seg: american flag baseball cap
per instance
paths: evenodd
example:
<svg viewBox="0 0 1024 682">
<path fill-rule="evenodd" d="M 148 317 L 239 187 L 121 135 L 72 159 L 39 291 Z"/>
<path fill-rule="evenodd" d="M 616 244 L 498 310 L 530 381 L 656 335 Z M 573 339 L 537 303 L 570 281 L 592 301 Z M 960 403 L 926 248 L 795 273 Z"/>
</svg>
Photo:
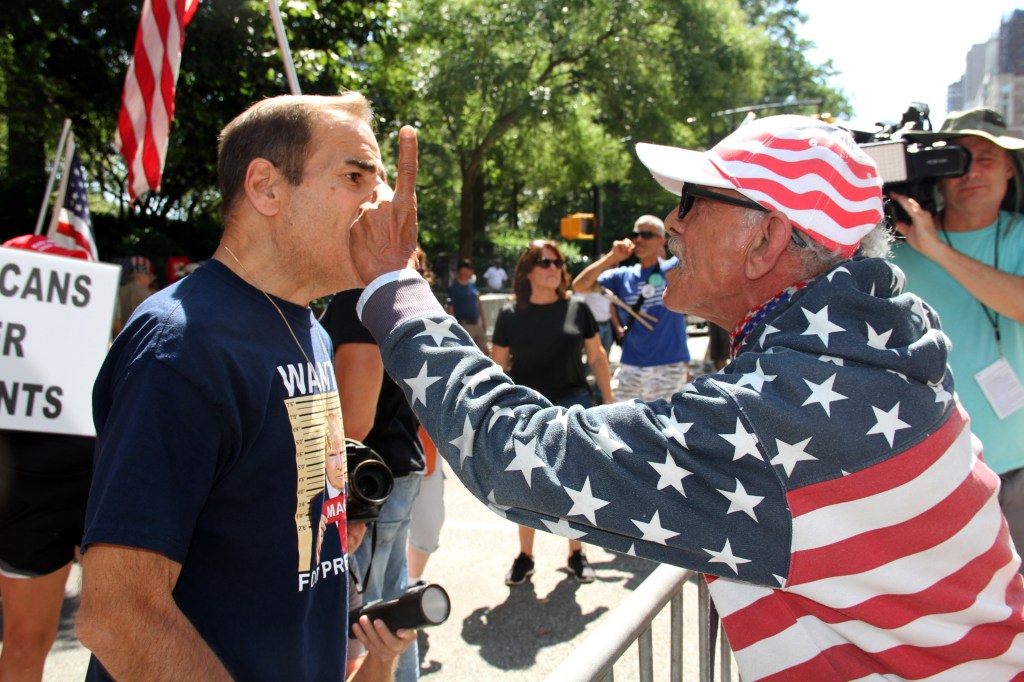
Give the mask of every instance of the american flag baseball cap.
<svg viewBox="0 0 1024 682">
<path fill-rule="evenodd" d="M 846 257 L 852 256 L 863 237 L 879 223 L 883 216 L 882 180 L 872 159 L 859 148 L 848 131 L 815 118 L 792 115 L 782 115 L 758 119 L 739 128 L 708 151 L 702 152 L 646 143 L 636 144 L 638 157 L 661 186 L 678 196 L 686 183 L 734 190 L 766 208 L 782 212 L 806 235 Z"/>
</svg>

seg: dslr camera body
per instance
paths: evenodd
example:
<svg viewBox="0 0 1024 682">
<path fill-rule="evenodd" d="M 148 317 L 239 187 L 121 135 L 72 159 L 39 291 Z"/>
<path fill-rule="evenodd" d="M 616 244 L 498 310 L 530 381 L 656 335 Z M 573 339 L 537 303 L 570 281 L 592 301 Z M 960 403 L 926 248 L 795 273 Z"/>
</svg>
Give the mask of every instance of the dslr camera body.
<svg viewBox="0 0 1024 682">
<path fill-rule="evenodd" d="M 913 198 L 926 210 L 933 213 L 938 209 L 936 184 L 940 178 L 961 176 L 968 172 L 971 160 L 970 152 L 962 146 L 941 140 L 928 139 L 933 131 L 929 116 L 930 110 L 927 104 L 914 102 L 905 111 L 899 124 L 881 121 L 877 129 L 870 131 L 851 130 L 857 143 L 876 163 L 883 182 L 883 191 L 888 198 L 890 190 Z M 910 222 L 909 218 L 896 201 L 887 200 L 885 209 L 887 222 L 891 226 L 893 221 Z"/>
</svg>

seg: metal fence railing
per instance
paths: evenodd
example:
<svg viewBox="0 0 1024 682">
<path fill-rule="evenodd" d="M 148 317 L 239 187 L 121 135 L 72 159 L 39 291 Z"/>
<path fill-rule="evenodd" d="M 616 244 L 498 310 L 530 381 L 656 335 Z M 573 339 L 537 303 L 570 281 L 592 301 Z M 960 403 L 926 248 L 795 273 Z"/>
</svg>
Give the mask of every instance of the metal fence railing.
<svg viewBox="0 0 1024 682">
<path fill-rule="evenodd" d="M 684 604 L 684 586 L 695 576 L 694 572 L 662 564 L 642 583 L 628 599 L 604 617 L 602 624 L 568 657 L 547 677 L 545 682 L 613 682 L 615 678 L 615 665 L 636 642 L 638 675 L 622 675 L 630 679 L 638 679 L 642 682 L 654 682 L 655 661 L 664 658 L 665 651 L 654 652 L 654 622 L 666 605 L 670 605 L 669 615 L 668 680 L 682 682 L 684 678 L 684 605 L 692 615 L 693 604 Z M 708 590 L 704 579 L 698 576 L 697 613 L 699 652 L 699 681 L 710 682 L 715 679 L 711 657 Z M 720 631 L 719 680 L 732 681 L 732 657 L 728 642 Z M 624 660 L 619 668 L 629 665 Z"/>
</svg>

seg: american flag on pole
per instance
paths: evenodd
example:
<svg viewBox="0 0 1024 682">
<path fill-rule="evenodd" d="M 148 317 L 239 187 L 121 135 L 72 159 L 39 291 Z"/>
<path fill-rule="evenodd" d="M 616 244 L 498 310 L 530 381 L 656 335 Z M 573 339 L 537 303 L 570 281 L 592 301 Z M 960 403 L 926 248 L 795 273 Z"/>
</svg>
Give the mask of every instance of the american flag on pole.
<svg viewBox="0 0 1024 682">
<path fill-rule="evenodd" d="M 77 248 L 89 253 L 89 260 L 98 261 L 98 253 L 93 233 L 86 189 L 85 179 L 74 142 L 71 137 L 65 157 L 64 171 L 58 196 L 57 206 L 46 236 L 60 247 L 72 249 Z"/>
<path fill-rule="evenodd" d="M 133 201 L 146 192 L 158 190 L 165 160 L 171 121 L 173 117 L 175 88 L 184 40 L 184 30 L 198 7 L 198 0 L 145 0 L 138 28 L 133 58 L 126 77 L 115 144 L 128 165 L 129 193 Z"/>
</svg>

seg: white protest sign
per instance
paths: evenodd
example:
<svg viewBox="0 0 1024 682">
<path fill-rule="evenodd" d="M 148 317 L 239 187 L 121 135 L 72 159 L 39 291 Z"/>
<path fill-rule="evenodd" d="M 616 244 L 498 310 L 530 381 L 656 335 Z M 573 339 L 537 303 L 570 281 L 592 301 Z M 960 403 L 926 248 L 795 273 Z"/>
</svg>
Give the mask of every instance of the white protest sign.
<svg viewBox="0 0 1024 682">
<path fill-rule="evenodd" d="M 77 435 L 95 435 L 92 414 L 92 387 L 108 348 L 120 275 L 119 266 L 33 252 L 28 250 L 0 247 L 0 428 Z"/>
</svg>

